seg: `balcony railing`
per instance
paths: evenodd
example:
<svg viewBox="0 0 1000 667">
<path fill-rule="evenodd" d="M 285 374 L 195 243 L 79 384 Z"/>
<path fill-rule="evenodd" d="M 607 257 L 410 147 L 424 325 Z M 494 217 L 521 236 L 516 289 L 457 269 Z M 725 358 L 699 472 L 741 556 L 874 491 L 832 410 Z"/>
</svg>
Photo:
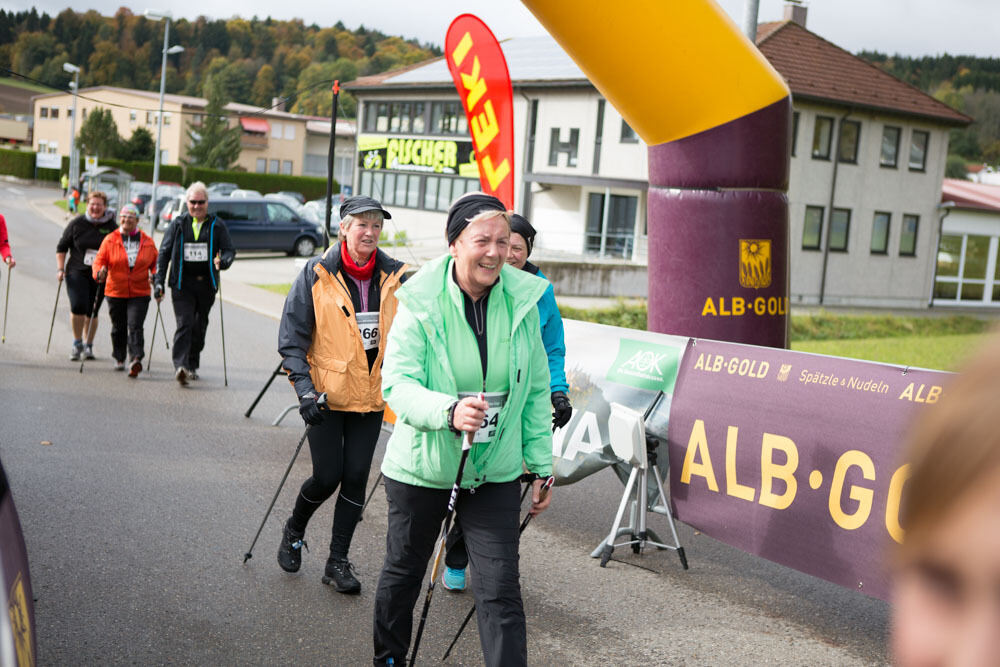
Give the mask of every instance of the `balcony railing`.
<svg viewBox="0 0 1000 667">
<path fill-rule="evenodd" d="M 268 138 L 266 134 L 259 134 L 243 133 L 241 136 L 241 144 L 243 148 L 258 149 L 266 149 L 268 145 Z"/>
</svg>

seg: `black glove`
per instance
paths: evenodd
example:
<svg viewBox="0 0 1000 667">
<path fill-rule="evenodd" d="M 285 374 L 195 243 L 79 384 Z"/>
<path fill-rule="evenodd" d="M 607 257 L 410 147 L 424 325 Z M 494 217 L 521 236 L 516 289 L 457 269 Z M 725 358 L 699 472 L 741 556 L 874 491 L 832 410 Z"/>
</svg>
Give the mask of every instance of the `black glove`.
<svg viewBox="0 0 1000 667">
<path fill-rule="evenodd" d="M 300 404 L 299 411 L 305 423 L 312 426 L 318 425 L 323 422 L 323 416 L 320 410 L 320 406 L 317 401 L 317 397 L 313 392 L 309 392 L 300 399 Z"/>
<path fill-rule="evenodd" d="M 570 420 L 572 413 L 572 406 L 565 392 L 559 391 L 551 393 L 551 400 L 553 407 L 553 431 L 566 425 Z"/>
<path fill-rule="evenodd" d="M 164 293 L 164 289 L 162 284 L 155 284 L 153 292 L 154 299 L 160 299 Z"/>
</svg>

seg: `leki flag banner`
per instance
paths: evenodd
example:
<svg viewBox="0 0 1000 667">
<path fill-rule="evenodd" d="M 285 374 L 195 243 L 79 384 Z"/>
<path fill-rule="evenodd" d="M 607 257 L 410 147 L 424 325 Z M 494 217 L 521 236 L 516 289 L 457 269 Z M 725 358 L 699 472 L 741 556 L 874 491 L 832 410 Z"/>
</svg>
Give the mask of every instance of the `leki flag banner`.
<svg viewBox="0 0 1000 667">
<path fill-rule="evenodd" d="M 454 19 L 447 32 L 445 44 L 446 60 L 467 117 L 479 171 L 482 190 L 500 199 L 508 209 L 514 209 L 514 138 L 512 90 L 508 68 L 502 51 L 493 33 L 479 18 L 470 14 L 463 14 Z"/>
</svg>

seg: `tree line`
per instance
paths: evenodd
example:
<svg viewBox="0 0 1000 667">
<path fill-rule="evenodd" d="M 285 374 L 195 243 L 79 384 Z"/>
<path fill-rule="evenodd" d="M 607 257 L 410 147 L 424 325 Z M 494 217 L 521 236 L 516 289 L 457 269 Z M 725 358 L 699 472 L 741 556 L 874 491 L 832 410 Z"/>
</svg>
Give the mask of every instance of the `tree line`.
<svg viewBox="0 0 1000 667">
<path fill-rule="evenodd" d="M 945 54 L 936 56 L 910 57 L 896 54 L 892 56 L 874 51 L 862 51 L 859 56 L 883 70 L 935 97 L 974 119 L 970 127 L 952 129 L 950 138 L 948 176 L 964 177 L 965 163 L 984 163 L 1000 168 L 1000 58 L 986 58 L 971 56 L 956 56 Z"/>
<path fill-rule="evenodd" d="M 284 98 L 288 112 L 330 116 L 331 98 L 328 81 L 346 81 L 429 59 L 442 53 L 438 46 L 392 36 L 360 26 L 351 31 L 340 22 L 330 28 L 304 24 L 303 20 L 243 19 L 213 20 L 202 16 L 192 21 L 182 18 L 170 22 L 170 45 L 183 45 L 183 53 L 167 56 L 166 92 L 209 98 L 215 86 L 221 99 L 270 108 L 273 98 Z M 66 61 L 81 67 L 81 87 L 104 85 L 153 91 L 159 91 L 164 25 L 123 7 L 109 18 L 95 11 L 79 12 L 67 8 L 54 17 L 36 10 L 16 12 L 0 9 L 0 66 L 65 91 L 72 77 L 61 69 Z M 340 93 L 339 113 L 349 118 L 356 114 L 356 102 L 348 92 Z"/>
</svg>

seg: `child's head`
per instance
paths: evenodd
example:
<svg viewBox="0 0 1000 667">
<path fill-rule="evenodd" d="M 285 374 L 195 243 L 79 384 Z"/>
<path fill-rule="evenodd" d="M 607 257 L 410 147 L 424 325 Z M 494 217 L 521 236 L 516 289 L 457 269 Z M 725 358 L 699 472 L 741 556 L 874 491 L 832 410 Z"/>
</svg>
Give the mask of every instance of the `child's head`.
<svg viewBox="0 0 1000 667">
<path fill-rule="evenodd" d="M 906 533 L 894 559 L 893 653 L 899 665 L 948 664 L 984 664 L 1000 656 L 1000 337 L 993 337 L 944 391 L 939 402 L 927 409 L 911 435 L 906 457 L 912 472 L 903 492 L 900 522 Z"/>
</svg>

